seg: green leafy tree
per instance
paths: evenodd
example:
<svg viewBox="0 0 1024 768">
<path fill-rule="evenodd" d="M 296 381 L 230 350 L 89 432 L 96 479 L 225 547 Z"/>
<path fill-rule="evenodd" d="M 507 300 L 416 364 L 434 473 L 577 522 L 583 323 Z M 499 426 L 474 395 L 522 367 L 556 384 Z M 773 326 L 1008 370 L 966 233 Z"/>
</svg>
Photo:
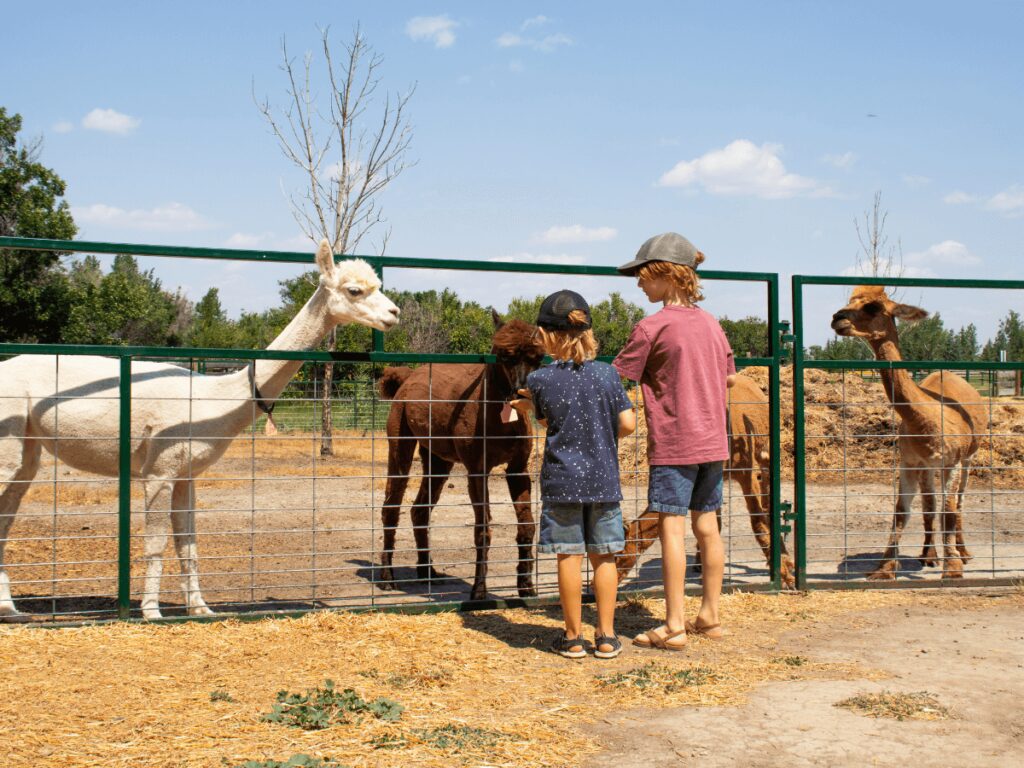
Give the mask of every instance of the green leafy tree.
<svg viewBox="0 0 1024 768">
<path fill-rule="evenodd" d="M 159 346 L 181 346 L 190 314 L 188 303 L 180 293 L 171 294 L 164 290 L 152 270 L 141 272 L 135 258 L 128 254 L 120 254 L 115 257 L 111 271 L 96 283 L 97 263 L 88 259 L 73 266 L 70 282 L 74 287 L 68 321 L 63 333 L 65 342 L 81 344 L 109 344 Z"/>
<path fill-rule="evenodd" d="M 634 327 L 646 314 L 643 308 L 625 300 L 618 292 L 612 292 L 608 299 L 598 302 L 591 307 L 594 333 L 599 345 L 599 355 L 614 356 L 624 347 Z"/>
<path fill-rule="evenodd" d="M 936 313 L 912 324 L 901 324 L 899 332 L 900 348 L 903 358 L 907 360 L 947 360 L 952 349 L 952 333 L 945 328 L 940 314 Z"/>
<path fill-rule="evenodd" d="M 748 316 L 739 320 L 731 320 L 727 317 L 720 318 L 719 322 L 736 357 L 765 357 L 769 354 L 768 341 L 768 322 L 754 316 Z"/>
<path fill-rule="evenodd" d="M 946 359 L 962 361 L 973 361 L 977 359 L 979 351 L 979 345 L 977 337 L 977 330 L 973 323 L 961 328 L 958 332 L 950 334 L 950 345 Z"/>
<path fill-rule="evenodd" d="M 986 344 L 981 355 L 984 360 L 999 361 L 1000 351 L 1005 349 L 1007 361 L 1024 361 L 1024 323 L 1020 314 L 1014 310 L 1010 310 L 1006 318 L 1001 321 L 999 329 L 995 337 Z"/>
<path fill-rule="evenodd" d="M 836 337 L 826 342 L 825 346 L 813 345 L 807 351 L 807 358 L 815 360 L 868 360 L 873 359 L 873 353 L 869 346 L 860 339 L 855 337 Z"/>
<path fill-rule="evenodd" d="M 65 182 L 52 170 L 38 162 L 42 145 L 39 139 L 27 145 L 19 145 L 17 136 L 23 124 L 19 114 L 9 115 L 5 108 L 0 107 L 0 236 L 58 239 L 72 239 L 77 232 L 67 202 L 61 199 L 66 191 Z M 0 340 L 10 342 L 56 342 L 61 340 L 61 329 L 66 321 L 68 284 L 60 252 L 0 249 Z"/>
<path fill-rule="evenodd" d="M 203 348 L 228 348 L 236 346 L 239 340 L 239 334 L 236 324 L 230 321 L 220 303 L 218 288 L 212 287 L 195 306 L 191 323 L 188 333 L 188 346 Z"/>
</svg>

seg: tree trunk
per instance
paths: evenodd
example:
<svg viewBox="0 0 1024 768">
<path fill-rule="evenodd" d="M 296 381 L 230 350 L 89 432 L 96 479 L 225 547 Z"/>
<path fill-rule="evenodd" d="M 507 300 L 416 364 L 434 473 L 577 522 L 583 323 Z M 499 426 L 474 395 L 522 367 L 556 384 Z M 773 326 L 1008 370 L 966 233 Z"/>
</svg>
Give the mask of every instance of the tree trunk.
<svg viewBox="0 0 1024 768">
<path fill-rule="evenodd" d="M 321 437 L 320 456 L 333 456 L 333 431 L 332 392 L 333 363 L 325 362 L 322 380 L 321 399 L 322 410 L 321 415 Z M 328 350 L 333 351 L 336 344 L 336 331 L 332 329 L 328 336 Z"/>
</svg>

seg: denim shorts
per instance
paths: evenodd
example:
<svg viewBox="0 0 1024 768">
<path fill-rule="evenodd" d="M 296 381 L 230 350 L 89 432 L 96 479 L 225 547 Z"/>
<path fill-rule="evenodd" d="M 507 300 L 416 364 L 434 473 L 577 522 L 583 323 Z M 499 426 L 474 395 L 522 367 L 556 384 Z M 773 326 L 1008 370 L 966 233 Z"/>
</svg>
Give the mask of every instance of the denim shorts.
<svg viewBox="0 0 1024 768">
<path fill-rule="evenodd" d="M 655 465 L 650 467 L 648 490 L 649 510 L 661 513 L 686 515 L 688 510 L 700 512 L 716 510 L 722 506 L 723 472 L 724 462 L 719 461 L 690 465 Z"/>
<path fill-rule="evenodd" d="M 544 500 L 542 507 L 538 552 L 546 554 L 610 554 L 622 551 L 625 546 L 623 521 L 619 502 L 565 502 Z"/>
</svg>

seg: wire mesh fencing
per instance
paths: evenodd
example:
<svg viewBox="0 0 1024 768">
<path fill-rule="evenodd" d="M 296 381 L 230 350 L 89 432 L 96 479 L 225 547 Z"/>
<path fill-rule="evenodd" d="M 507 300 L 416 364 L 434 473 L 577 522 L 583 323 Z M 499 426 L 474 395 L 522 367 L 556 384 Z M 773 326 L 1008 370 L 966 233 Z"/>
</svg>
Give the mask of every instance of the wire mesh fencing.
<svg viewBox="0 0 1024 768">
<path fill-rule="evenodd" d="M 329 453 L 321 431 L 324 404 L 315 363 L 304 364 L 267 415 L 253 389 L 252 360 L 223 361 L 219 366 L 200 366 L 191 360 L 132 363 L 130 516 L 120 513 L 117 361 L 71 356 L 23 355 L 33 359 L 34 395 L 15 392 L 4 397 L 0 451 L 3 486 L 0 535 L 11 597 L 0 608 L 20 611 L 31 619 L 116 617 L 122 568 L 126 568 L 131 615 L 152 617 L 215 612 L 293 611 L 558 596 L 556 557 L 536 554 L 544 431 L 536 422 L 501 420 L 510 394 L 494 364 L 427 364 L 418 366 L 422 387 L 384 393 L 385 366 L 368 364 L 358 379 L 336 381 L 329 401 L 334 425 Z M 756 396 L 734 397 L 732 411 L 756 414 L 733 440 L 721 514 L 729 584 L 768 583 L 769 570 L 762 544 L 749 529 L 768 530 L 767 399 L 755 385 Z M 647 502 L 646 428 L 619 442 L 623 519 L 628 524 L 643 517 Z M 660 555 L 657 541 L 628 542 L 638 557 L 623 567 L 623 591 L 661 586 Z M 697 553 L 691 550 L 689 580 L 700 579 Z M 123 531 L 128 532 L 127 560 L 119 557 Z M 633 539 L 653 536 L 647 527 Z"/>
<path fill-rule="evenodd" d="M 1024 577 L 1024 401 L 1011 395 L 991 396 L 996 370 L 966 377 L 932 367 L 924 369 L 903 368 L 913 387 L 889 384 L 900 371 L 877 371 L 869 378 L 854 370 L 806 370 L 802 408 L 805 432 L 805 465 L 806 577 L 813 584 L 856 579 L 924 581 L 942 578 L 1009 579 Z"/>
</svg>

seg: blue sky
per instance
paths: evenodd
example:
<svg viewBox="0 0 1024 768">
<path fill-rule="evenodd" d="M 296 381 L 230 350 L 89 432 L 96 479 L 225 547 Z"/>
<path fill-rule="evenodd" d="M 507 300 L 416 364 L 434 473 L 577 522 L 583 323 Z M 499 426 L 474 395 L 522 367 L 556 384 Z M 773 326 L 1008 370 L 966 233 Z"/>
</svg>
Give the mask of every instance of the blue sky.
<svg viewBox="0 0 1024 768">
<path fill-rule="evenodd" d="M 4 8 L 1 104 L 24 117 L 24 137 L 44 137 L 42 160 L 63 176 L 82 240 L 307 250 L 284 195 L 303 181 L 283 159 L 251 95 L 284 100 L 280 40 L 297 56 L 318 46 L 318 26 L 330 25 L 335 40 L 348 40 L 356 22 L 383 61 L 381 87 L 393 92 L 417 85 L 408 109 L 414 132 L 410 156 L 415 162 L 380 199 L 391 230 L 388 254 L 419 257 L 500 259 L 612 265 L 629 260 L 646 237 L 671 229 L 686 235 L 708 255 L 707 268 L 780 272 L 786 288 L 790 274 L 849 274 L 859 249 L 854 224 L 881 189 L 891 243 L 901 243 L 906 276 L 1020 278 L 1024 235 L 1023 55 L 1024 3 L 883 2 L 561 3 L 353 2 L 84 3 L 52 1 L 42 10 L 21 2 Z M 276 304 L 278 279 L 296 273 L 292 267 L 147 260 L 170 289 L 180 285 L 194 301 L 216 285 L 230 314 Z M 455 287 L 461 294 L 502 308 L 512 296 L 541 294 L 565 284 L 565 279 L 403 272 L 387 279 L 395 287 Z M 984 339 L 1019 298 L 999 292 L 908 291 L 902 298 L 941 313 L 949 326 L 976 322 Z M 707 285 L 709 310 L 734 317 L 764 313 L 760 291 L 718 282 Z M 808 297 L 810 342 L 827 339 L 827 315 L 842 302 L 842 288 L 820 288 Z M 574 284 L 595 300 L 616 288 L 641 303 L 632 282 L 600 279 Z"/>
</svg>

